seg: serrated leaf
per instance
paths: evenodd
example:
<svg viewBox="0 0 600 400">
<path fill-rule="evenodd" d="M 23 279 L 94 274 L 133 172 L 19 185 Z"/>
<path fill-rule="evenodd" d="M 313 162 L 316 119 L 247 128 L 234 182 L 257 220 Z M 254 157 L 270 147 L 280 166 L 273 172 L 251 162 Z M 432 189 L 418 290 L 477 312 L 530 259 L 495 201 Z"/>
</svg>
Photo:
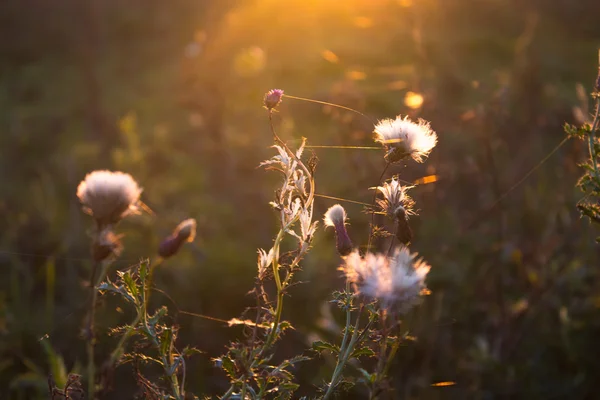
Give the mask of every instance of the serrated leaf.
<svg viewBox="0 0 600 400">
<path fill-rule="evenodd" d="M 233 360 L 227 356 L 223 356 L 223 357 L 216 359 L 215 358 L 215 363 L 223 369 L 227 374 L 230 378 L 235 378 L 235 364 Z"/>
<path fill-rule="evenodd" d="M 316 341 L 312 343 L 312 349 L 316 351 L 319 351 L 328 350 L 336 354 L 338 354 L 340 350 L 338 346 L 332 344 L 324 341 Z"/>
<path fill-rule="evenodd" d="M 363 347 L 361 348 L 355 349 L 352 354 L 352 358 L 353 357 L 357 358 L 363 356 L 372 357 L 376 355 L 376 353 L 371 349 L 367 347 Z"/>
<path fill-rule="evenodd" d="M 131 296 L 131 294 L 122 286 L 116 286 L 110 281 L 106 283 L 105 282 L 101 283 L 97 288 L 98 290 L 110 292 L 117 294 L 123 297 L 127 301 L 134 304 L 138 304 L 135 298 Z"/>
<path fill-rule="evenodd" d="M 139 289 L 137 285 L 137 283 L 129 271 L 126 272 L 122 274 L 121 273 L 121 278 L 125 286 L 125 288 L 133 298 L 137 299 L 139 295 Z"/>
</svg>

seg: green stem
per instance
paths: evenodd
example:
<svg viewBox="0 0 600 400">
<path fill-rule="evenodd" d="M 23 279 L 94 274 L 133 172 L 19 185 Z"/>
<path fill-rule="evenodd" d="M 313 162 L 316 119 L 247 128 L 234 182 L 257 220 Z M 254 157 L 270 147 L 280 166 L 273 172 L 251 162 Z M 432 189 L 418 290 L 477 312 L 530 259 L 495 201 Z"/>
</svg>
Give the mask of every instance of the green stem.
<svg viewBox="0 0 600 400">
<path fill-rule="evenodd" d="M 142 298 L 141 311 L 141 316 L 143 320 L 144 329 L 149 336 L 152 337 L 154 345 L 155 345 L 161 357 L 161 362 L 162 362 L 165 375 L 168 376 L 171 384 L 171 388 L 173 396 L 176 400 L 183 400 L 177 376 L 176 370 L 171 368 L 173 363 L 172 360 L 172 348 L 169 349 L 169 357 L 161 352 L 161 345 L 157 339 L 154 331 L 149 329 L 147 318 L 147 305 L 149 290 L 149 282 L 153 268 L 153 266 L 150 267 L 149 275 L 147 279 L 142 279 L 142 289 L 141 294 Z M 160 264 L 159 261 L 154 267 Z"/>
<path fill-rule="evenodd" d="M 362 307 L 357 314 L 356 321 L 350 341 L 344 351 L 340 348 L 339 358 L 332 376 L 330 383 L 326 392 L 322 400 L 327 400 L 333 393 L 339 382 L 342 373 L 345 366 L 354 350 L 355 346 L 358 341 L 359 336 L 358 332 L 359 330 L 360 316 L 362 309 Z M 348 320 L 347 321 L 347 328 L 349 327 Z"/>
</svg>

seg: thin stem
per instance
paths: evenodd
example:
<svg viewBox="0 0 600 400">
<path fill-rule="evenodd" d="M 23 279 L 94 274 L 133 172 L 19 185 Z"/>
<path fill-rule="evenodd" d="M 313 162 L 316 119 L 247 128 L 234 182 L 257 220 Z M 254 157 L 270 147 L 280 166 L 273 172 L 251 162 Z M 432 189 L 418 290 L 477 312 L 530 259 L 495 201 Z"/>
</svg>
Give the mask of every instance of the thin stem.
<svg viewBox="0 0 600 400">
<path fill-rule="evenodd" d="M 319 194 L 315 194 L 315 197 L 325 198 L 328 199 L 346 202 L 356 204 L 367 206 L 371 207 L 371 204 L 363 202 L 347 199 L 331 196 Z"/>
<path fill-rule="evenodd" d="M 371 246 L 374 228 L 374 218 L 375 212 L 374 210 L 378 191 L 375 188 L 373 197 L 371 202 L 372 204 L 373 209 L 371 212 L 371 220 L 369 228 L 369 234 L 367 248 L 367 252 L 370 250 Z M 390 162 L 387 162 L 378 180 L 377 185 L 378 187 L 382 181 L 383 178 L 388 169 L 391 164 Z"/>
<path fill-rule="evenodd" d="M 303 101 L 305 101 L 318 104 L 326 105 L 350 111 L 359 115 L 367 119 L 371 124 L 375 125 L 375 121 L 373 119 L 366 115 L 354 109 L 340 105 L 323 101 L 316 100 L 284 94 L 283 97 Z"/>
<path fill-rule="evenodd" d="M 381 151 L 381 147 L 369 146 L 352 146 L 330 145 L 307 145 L 306 148 L 310 148 L 331 149 L 351 149 L 372 150 L 376 150 Z"/>
<path fill-rule="evenodd" d="M 600 182 L 600 174 L 598 169 L 597 160 L 597 156 L 595 148 L 595 132 L 597 129 L 600 122 L 600 96 L 598 96 L 596 100 L 596 110 L 594 118 L 589 135 L 588 140 L 589 149 L 591 162 L 594 168 L 594 172 L 595 176 L 597 182 Z"/>
</svg>

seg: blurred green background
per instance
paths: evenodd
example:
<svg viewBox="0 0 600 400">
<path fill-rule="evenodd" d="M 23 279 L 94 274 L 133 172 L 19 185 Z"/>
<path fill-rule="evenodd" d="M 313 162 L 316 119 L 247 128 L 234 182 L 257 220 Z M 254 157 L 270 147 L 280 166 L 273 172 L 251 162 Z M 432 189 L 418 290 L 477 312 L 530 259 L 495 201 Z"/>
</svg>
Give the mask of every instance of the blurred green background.
<svg viewBox="0 0 600 400">
<path fill-rule="evenodd" d="M 586 101 L 597 73 L 597 50 L 600 44 L 600 3 L 596 0 L 288 0 L 221 1 L 199 0 L 5 0 L 0 3 L 0 375 L 0 399 L 47 399 L 47 374 L 52 371 L 59 382 L 67 371 L 81 371 L 85 361 L 84 343 L 80 336 L 90 268 L 89 243 L 90 218 L 82 213 L 74 191 L 89 170 L 106 168 L 131 173 L 144 189 L 143 200 L 154 213 L 126 219 L 120 226 L 126 249 L 113 271 L 155 255 L 158 243 L 184 218 L 195 217 L 199 224 L 199 239 L 160 267 L 155 284 L 163 292 L 152 299 L 169 307 L 172 321 L 181 327 L 178 343 L 195 345 L 206 353 L 188 363 L 187 389 L 199 395 L 218 395 L 229 387 L 225 376 L 210 363 L 241 330 L 213 320 L 177 313 L 182 310 L 228 321 L 254 302 L 248 294 L 256 271 L 256 247 L 269 247 L 277 224 L 269 206 L 278 176 L 255 167 L 271 154 L 267 114 L 261 103 L 264 92 L 277 86 L 289 94 L 350 106 L 376 119 L 405 114 L 430 120 L 440 140 L 427 163 L 393 167 L 407 182 L 434 175 L 436 181 L 411 190 L 421 214 L 410 221 L 416 236 L 412 245 L 433 267 L 427 281 L 432 293 L 404 324 L 417 339 L 402 346 L 392 370 L 393 399 L 597 398 L 596 384 L 600 376 L 600 286 L 596 232 L 574 209 L 582 195 L 574 186 L 587 151 L 585 143 L 569 140 L 519 186 L 511 188 L 564 140 L 563 123 L 584 123 L 590 113 Z M 343 287 L 331 232 L 319 232 L 283 314 L 296 327 L 278 346 L 278 358 L 303 352 L 316 337 L 335 338 L 329 329 L 338 314 L 328 303 L 332 290 Z M 281 135 L 291 143 L 304 135 L 312 145 L 372 146 L 372 124 L 368 119 L 334 108 L 285 98 L 274 120 Z M 313 149 L 318 158 L 317 193 L 366 202 L 384 164 L 381 151 Z M 131 320 L 131 310 L 108 295 L 98 310 L 99 353 L 115 344 L 107 329 Z M 299 396 L 322 384 L 334 365 L 323 356 L 298 368 Z M 133 399 L 137 389 L 130 366 L 121 366 L 108 399 Z M 368 220 L 360 205 L 346 203 L 354 242 L 366 241 Z M 335 201 L 318 198 L 315 209 L 319 216 Z M 358 389 L 345 397 L 365 395 Z"/>
</svg>

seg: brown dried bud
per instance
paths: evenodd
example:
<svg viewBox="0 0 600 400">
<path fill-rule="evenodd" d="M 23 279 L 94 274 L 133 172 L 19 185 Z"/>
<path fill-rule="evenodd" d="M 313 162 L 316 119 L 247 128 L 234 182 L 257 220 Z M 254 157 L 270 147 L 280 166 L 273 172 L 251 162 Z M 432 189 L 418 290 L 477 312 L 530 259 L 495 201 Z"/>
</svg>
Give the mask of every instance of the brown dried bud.
<svg viewBox="0 0 600 400">
<path fill-rule="evenodd" d="M 187 219 L 180 223 L 169 237 L 168 237 L 160 243 L 158 253 L 162 258 L 168 258 L 176 254 L 185 242 L 191 242 L 194 240 L 196 232 L 196 219 Z"/>
<path fill-rule="evenodd" d="M 91 249 L 92 257 L 95 261 L 99 262 L 104 260 L 111 256 L 118 256 L 121 252 L 123 247 L 120 240 L 121 236 L 117 235 L 108 227 L 98 233 L 92 242 L 92 247 Z"/>
</svg>

